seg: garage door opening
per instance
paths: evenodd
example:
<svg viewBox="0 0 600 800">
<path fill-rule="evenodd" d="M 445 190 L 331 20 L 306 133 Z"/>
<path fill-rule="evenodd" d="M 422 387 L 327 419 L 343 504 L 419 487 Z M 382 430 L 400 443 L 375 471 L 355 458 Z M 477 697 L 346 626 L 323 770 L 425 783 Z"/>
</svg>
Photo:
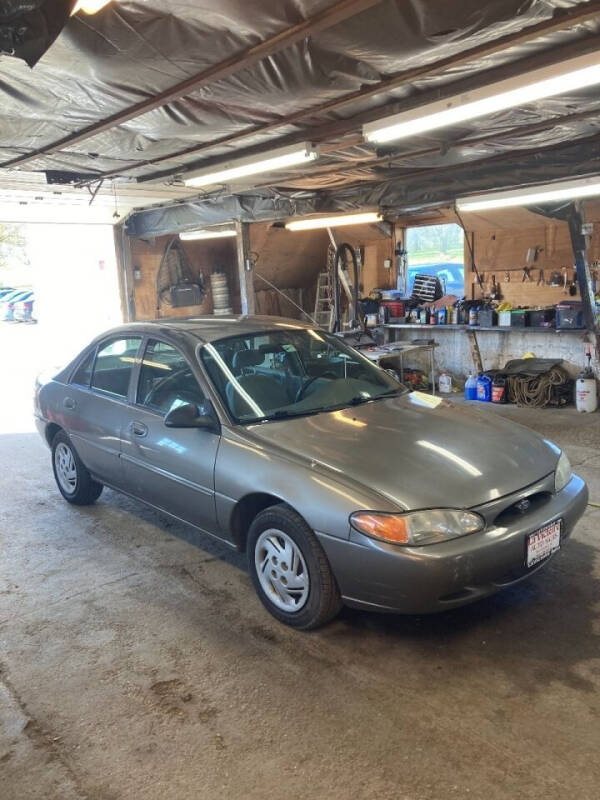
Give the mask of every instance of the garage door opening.
<svg viewBox="0 0 600 800">
<path fill-rule="evenodd" d="M 10 390 L 3 399 L 0 431 L 5 433 L 33 430 L 31 399 L 36 374 L 60 367 L 74 357 L 92 337 L 122 321 L 113 230 L 111 225 L 31 224 L 0 224 L 0 286 L 22 291 L 14 302 L 0 302 L 0 350 L 6 375 L 10 375 Z"/>
</svg>

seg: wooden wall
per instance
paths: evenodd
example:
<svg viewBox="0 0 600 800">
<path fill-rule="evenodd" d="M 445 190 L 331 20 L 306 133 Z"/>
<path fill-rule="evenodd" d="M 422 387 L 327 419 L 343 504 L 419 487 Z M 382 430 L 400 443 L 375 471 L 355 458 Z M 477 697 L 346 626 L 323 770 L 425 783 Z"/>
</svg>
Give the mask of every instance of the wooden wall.
<svg viewBox="0 0 600 800">
<path fill-rule="evenodd" d="M 477 266 L 480 273 L 485 273 L 487 289 L 493 274 L 500 285 L 503 299 L 508 301 L 514 306 L 543 306 L 554 305 L 565 300 L 580 300 L 579 289 L 574 296 L 564 292 L 562 285 L 558 288 L 537 284 L 540 269 L 544 271 L 545 281 L 549 281 L 552 271 L 559 271 L 563 277 L 563 267 L 567 268 L 569 280 L 574 277 L 573 255 L 567 223 L 548 219 L 525 209 L 516 208 L 482 213 L 465 214 L 465 223 L 471 237 Z M 588 254 L 591 263 L 600 259 L 600 203 L 586 203 L 587 221 L 596 224 Z M 476 281 L 475 273 L 470 273 L 465 271 L 467 296 L 478 298 L 482 294 Z M 537 260 L 531 265 L 526 264 L 526 255 L 529 248 L 539 248 Z M 522 282 L 523 268 L 530 265 L 533 282 Z M 465 265 L 470 265 L 470 253 L 465 246 Z M 510 275 L 510 282 L 505 281 L 507 270 Z"/>
<path fill-rule="evenodd" d="M 210 285 L 210 274 L 217 269 L 227 274 L 233 310 L 239 312 L 240 308 L 239 287 L 237 276 L 237 262 L 235 239 L 221 239 L 206 241 L 191 241 L 182 243 L 196 273 L 203 275 L 206 294 L 202 305 L 174 308 L 165 304 L 157 308 L 156 277 L 165 248 L 172 236 L 162 236 L 149 243 L 139 239 L 130 239 L 132 270 L 140 269 L 142 279 L 133 281 L 133 291 L 136 320 L 147 320 L 162 317 L 177 316 L 181 317 L 212 313 L 212 299 Z"/>
<path fill-rule="evenodd" d="M 281 315 L 296 318 L 301 317 L 301 312 L 265 282 L 264 278 L 306 310 L 311 315 L 313 311 L 317 275 L 326 268 L 329 239 L 327 231 L 289 232 L 280 225 L 269 223 L 255 223 L 250 226 L 250 247 L 255 258 L 254 283 L 258 313 Z M 165 304 L 157 309 L 156 276 L 166 246 L 172 237 L 163 236 L 149 242 L 138 239 L 129 239 L 131 270 L 139 269 L 141 278 L 132 282 L 136 320 L 144 320 L 170 316 L 191 316 L 212 313 L 213 308 L 210 287 L 210 274 L 217 269 L 227 274 L 233 311 L 238 314 L 241 310 L 235 238 L 225 239 L 182 242 L 196 274 L 203 274 L 207 294 L 201 306 L 174 308 Z M 359 228 L 336 231 L 338 242 L 347 241 L 354 246 L 363 245 L 364 253 L 361 294 L 367 294 L 372 288 L 395 286 L 395 271 L 385 269 L 383 265 L 386 258 L 393 258 L 393 241 L 371 225 Z"/>
</svg>

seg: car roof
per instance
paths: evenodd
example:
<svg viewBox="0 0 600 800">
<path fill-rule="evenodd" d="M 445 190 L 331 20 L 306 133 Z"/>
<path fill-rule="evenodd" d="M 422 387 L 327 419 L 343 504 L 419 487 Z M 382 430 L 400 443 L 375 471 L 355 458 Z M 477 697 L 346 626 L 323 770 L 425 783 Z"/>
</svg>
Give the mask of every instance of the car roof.
<svg viewBox="0 0 600 800">
<path fill-rule="evenodd" d="M 10 292 L 10 293 L 3 295 L 2 300 L 7 302 L 11 300 L 26 294 L 29 292 L 32 292 L 32 290 L 26 289 L 18 289 Z"/>
<path fill-rule="evenodd" d="M 226 317 L 208 316 L 185 318 L 167 318 L 143 322 L 131 323 L 115 328 L 103 334 L 100 338 L 104 338 L 108 335 L 115 335 L 134 332 L 147 333 L 173 332 L 186 333 L 203 342 L 210 342 L 220 339 L 238 335 L 254 334 L 279 329 L 308 329 L 317 327 L 298 320 L 282 317 L 267 316 L 231 315 Z"/>
</svg>

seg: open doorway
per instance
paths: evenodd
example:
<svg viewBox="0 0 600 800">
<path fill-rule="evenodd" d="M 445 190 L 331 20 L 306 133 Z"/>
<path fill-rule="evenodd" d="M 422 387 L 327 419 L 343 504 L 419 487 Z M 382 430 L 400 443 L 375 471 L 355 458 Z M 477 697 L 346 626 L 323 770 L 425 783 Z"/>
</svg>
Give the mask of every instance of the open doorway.
<svg viewBox="0 0 600 800">
<path fill-rule="evenodd" d="M 49 224 L 0 224 L 0 285 L 17 293 L 17 299 L 9 303 L 0 301 L 0 347 L 5 375 L 9 376 L 10 390 L 2 400 L 2 424 L 11 426 L 11 432 L 32 430 L 32 398 L 35 376 L 41 372 L 52 371 L 70 361 L 92 337 L 122 321 L 113 230 L 111 225 Z"/>
</svg>

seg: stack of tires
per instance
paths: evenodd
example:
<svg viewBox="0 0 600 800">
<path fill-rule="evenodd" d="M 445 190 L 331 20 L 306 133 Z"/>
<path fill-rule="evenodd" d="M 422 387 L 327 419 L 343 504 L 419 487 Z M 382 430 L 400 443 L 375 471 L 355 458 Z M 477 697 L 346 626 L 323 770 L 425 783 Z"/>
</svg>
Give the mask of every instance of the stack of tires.
<svg viewBox="0 0 600 800">
<path fill-rule="evenodd" d="M 227 283 L 227 276 L 222 272 L 216 271 L 211 274 L 211 285 L 213 301 L 213 311 L 214 315 L 231 315 L 233 311 L 230 305 L 229 291 Z"/>
</svg>

